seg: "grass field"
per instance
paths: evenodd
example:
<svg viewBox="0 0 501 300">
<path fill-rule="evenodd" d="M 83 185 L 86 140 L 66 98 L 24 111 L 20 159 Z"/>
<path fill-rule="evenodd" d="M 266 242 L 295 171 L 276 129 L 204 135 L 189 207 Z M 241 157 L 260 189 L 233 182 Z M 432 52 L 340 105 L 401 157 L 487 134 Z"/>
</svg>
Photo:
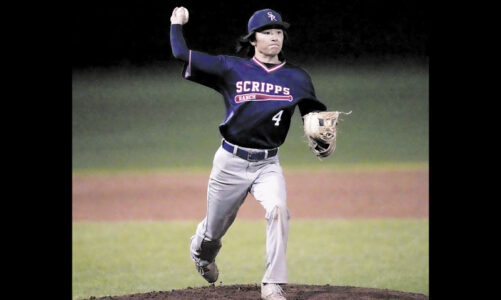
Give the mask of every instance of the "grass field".
<svg viewBox="0 0 501 300">
<path fill-rule="evenodd" d="M 185 168 L 196 167 L 209 168 L 220 141 L 218 126 L 224 116 L 224 106 L 221 96 L 214 91 L 181 78 L 181 64 L 170 64 L 163 67 L 127 69 L 119 68 L 82 70 L 73 72 L 73 104 L 72 108 L 73 170 L 90 170 L 103 169 L 124 170 Z M 342 117 L 338 133 L 338 145 L 334 156 L 321 162 L 308 151 L 303 135 L 300 117 L 297 109 L 286 142 L 281 148 L 281 162 L 285 165 L 314 167 L 321 165 L 364 164 L 404 162 L 426 162 L 428 158 L 428 65 L 403 62 L 381 65 L 308 65 L 303 67 L 310 73 L 316 89 L 317 96 L 332 110 L 353 111 L 351 115 Z"/>
<path fill-rule="evenodd" d="M 344 285 L 390 289 L 428 294 L 428 220 L 393 220 L 291 220 L 288 251 L 289 279 L 290 283 Z M 171 222 L 73 223 L 73 299 L 81 299 L 96 296 L 117 295 L 205 286 L 206 282 L 196 272 L 188 252 L 189 237 L 193 234 L 196 225 L 195 221 L 177 221 Z M 242 221 L 237 219 L 223 239 L 223 247 L 218 257 L 221 275 L 220 279 L 224 284 L 259 283 L 264 270 L 265 256 L 265 221 Z"/>
</svg>

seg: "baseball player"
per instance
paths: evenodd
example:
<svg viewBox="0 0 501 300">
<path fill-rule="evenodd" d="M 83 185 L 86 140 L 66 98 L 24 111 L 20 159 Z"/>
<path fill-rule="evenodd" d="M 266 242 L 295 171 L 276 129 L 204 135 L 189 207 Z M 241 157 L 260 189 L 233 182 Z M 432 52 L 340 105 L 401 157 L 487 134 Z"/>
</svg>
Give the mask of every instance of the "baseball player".
<svg viewBox="0 0 501 300">
<path fill-rule="evenodd" d="M 289 225 L 289 213 L 286 200 L 286 186 L 279 158 L 279 148 L 285 141 L 294 111 L 297 105 L 302 116 L 315 111 L 326 111 L 326 106 L 317 99 L 310 77 L 304 70 L 286 61 L 281 50 L 289 23 L 283 21 L 280 14 L 271 9 L 258 10 L 248 20 L 248 32 L 241 38 L 241 44 L 249 47 L 251 57 L 242 57 L 222 55 L 211 55 L 188 48 L 183 37 L 182 25 L 186 24 L 189 18 L 188 9 L 176 6 L 171 17 L 170 38 L 173 56 L 185 63 L 182 72 L 184 78 L 217 90 L 222 96 L 227 113 L 218 128 L 222 137 L 221 146 L 216 150 L 208 183 L 206 216 L 198 225 L 191 239 L 190 254 L 199 273 L 210 283 L 215 283 L 219 274 L 215 259 L 222 246 L 221 239 L 232 224 L 247 194 L 251 193 L 265 209 L 266 229 L 266 266 L 261 285 L 261 299 L 285 299 L 281 285 L 287 283 L 286 253 Z"/>
</svg>

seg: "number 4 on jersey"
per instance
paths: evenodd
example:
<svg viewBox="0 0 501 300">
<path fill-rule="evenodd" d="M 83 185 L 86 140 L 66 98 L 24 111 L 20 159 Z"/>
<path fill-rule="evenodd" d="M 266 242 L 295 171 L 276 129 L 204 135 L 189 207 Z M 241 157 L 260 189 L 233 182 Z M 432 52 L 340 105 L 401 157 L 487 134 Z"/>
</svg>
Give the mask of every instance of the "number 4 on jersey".
<svg viewBox="0 0 501 300">
<path fill-rule="evenodd" d="M 282 109 L 281 111 L 280 111 L 275 115 L 273 116 L 272 120 L 275 121 L 276 121 L 274 125 L 277 126 L 279 126 L 280 120 L 281 122 L 281 118 L 283 111 Z"/>
</svg>

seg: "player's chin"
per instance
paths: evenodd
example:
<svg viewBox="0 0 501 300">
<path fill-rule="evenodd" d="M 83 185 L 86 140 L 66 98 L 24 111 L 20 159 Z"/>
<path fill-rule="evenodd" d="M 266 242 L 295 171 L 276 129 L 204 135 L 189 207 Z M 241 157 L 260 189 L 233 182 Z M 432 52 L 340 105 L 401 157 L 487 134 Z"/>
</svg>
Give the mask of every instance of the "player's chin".
<svg viewBox="0 0 501 300">
<path fill-rule="evenodd" d="M 275 46 L 271 46 L 269 49 L 269 54 L 274 55 L 278 55 L 280 53 L 281 49 L 281 47 Z"/>
</svg>

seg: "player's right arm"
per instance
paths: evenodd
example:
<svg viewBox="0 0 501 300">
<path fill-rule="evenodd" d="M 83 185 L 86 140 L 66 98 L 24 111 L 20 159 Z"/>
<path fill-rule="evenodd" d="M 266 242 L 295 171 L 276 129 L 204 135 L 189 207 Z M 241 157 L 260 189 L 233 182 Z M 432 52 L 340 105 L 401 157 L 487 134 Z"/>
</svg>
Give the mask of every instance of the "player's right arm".
<svg viewBox="0 0 501 300">
<path fill-rule="evenodd" d="M 170 33 L 170 39 L 173 56 L 177 59 L 181 60 L 185 62 L 188 62 L 189 58 L 189 50 L 184 39 L 182 31 L 182 25 L 180 24 L 171 24 Z"/>
<path fill-rule="evenodd" d="M 188 22 L 188 17 L 187 10 L 183 7 L 175 7 L 173 11 L 170 19 L 171 23 L 170 34 L 170 40 L 173 54 L 175 58 L 187 62 L 189 58 L 189 50 L 184 39 L 182 31 L 182 26 Z M 182 11 L 185 10 L 186 14 Z"/>
<path fill-rule="evenodd" d="M 224 57 L 220 55 L 216 56 L 211 55 L 198 51 L 194 51 L 189 49 L 184 38 L 182 26 L 188 22 L 188 16 L 181 12 L 181 8 L 176 7 L 173 12 L 171 18 L 170 39 L 172 51 L 174 57 L 187 63 L 185 77 L 188 78 L 192 73 L 199 72 L 215 75 L 222 75 L 225 66 L 224 61 Z"/>
</svg>

